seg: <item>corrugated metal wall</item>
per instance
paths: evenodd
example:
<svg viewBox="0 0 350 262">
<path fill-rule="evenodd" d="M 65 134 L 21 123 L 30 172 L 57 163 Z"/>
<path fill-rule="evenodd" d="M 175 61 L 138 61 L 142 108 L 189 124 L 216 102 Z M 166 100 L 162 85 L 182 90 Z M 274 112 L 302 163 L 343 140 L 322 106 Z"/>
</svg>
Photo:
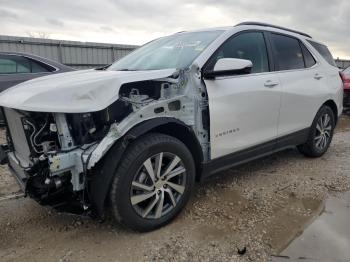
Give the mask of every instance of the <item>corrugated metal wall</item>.
<svg viewBox="0 0 350 262">
<path fill-rule="evenodd" d="M 90 68 L 94 68 L 109 64 L 123 57 L 139 46 L 133 45 L 107 44 L 102 43 L 82 42 L 74 41 L 56 40 L 25 37 L 3 36 L 0 35 L 0 51 L 15 52 L 22 52 L 35 54 L 46 58 L 51 59 L 72 67 L 79 69 Z M 336 63 L 339 68 L 346 68 L 350 66 L 350 60 L 337 59 Z"/>
<path fill-rule="evenodd" d="M 0 51 L 13 52 L 22 52 L 35 54 L 46 58 L 51 59 L 72 67 L 79 69 L 90 68 L 94 68 L 109 64 L 117 60 L 126 55 L 139 46 L 132 45 L 106 44 L 101 43 L 81 42 L 75 41 L 55 40 L 25 37 L 3 36 L 0 35 Z"/>
</svg>

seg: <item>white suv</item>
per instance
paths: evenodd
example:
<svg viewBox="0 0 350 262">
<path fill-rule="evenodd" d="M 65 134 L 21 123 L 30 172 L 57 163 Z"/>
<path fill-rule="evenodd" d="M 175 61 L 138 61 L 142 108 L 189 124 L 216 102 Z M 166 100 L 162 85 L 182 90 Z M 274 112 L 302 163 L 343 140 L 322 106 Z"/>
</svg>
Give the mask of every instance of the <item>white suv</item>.
<svg viewBox="0 0 350 262">
<path fill-rule="evenodd" d="M 142 231 L 152 230 L 166 224 L 183 209 L 190 196 L 195 181 L 199 181 L 217 172 L 262 156 L 295 146 L 306 156 L 318 157 L 325 153 L 331 142 L 334 128 L 342 111 L 342 81 L 337 68 L 327 47 L 303 33 L 266 24 L 249 22 L 232 27 L 208 29 L 179 33 L 152 41 L 108 67 L 95 70 L 78 71 L 40 78 L 20 84 L 2 93 L 0 101 L 7 123 L 8 144 L 2 145 L 1 162 L 6 163 L 27 194 L 43 204 L 62 209 L 73 206 L 103 219 L 106 206 L 110 206 L 116 219 L 131 228 Z"/>
</svg>

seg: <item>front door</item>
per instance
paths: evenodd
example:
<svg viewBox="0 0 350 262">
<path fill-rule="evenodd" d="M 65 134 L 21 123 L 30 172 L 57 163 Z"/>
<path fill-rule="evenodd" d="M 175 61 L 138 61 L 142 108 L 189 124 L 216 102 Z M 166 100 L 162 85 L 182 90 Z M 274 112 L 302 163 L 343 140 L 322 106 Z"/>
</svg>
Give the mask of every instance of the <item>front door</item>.
<svg viewBox="0 0 350 262">
<path fill-rule="evenodd" d="M 211 159 L 213 159 L 275 140 L 277 136 L 278 120 L 280 107 L 281 93 L 281 86 L 278 78 L 275 73 L 270 72 L 270 66 L 265 38 L 263 32 L 253 31 L 247 31 L 234 36 L 227 40 L 214 54 L 207 63 L 205 70 L 212 70 L 217 60 L 221 58 L 236 58 L 251 60 L 254 65 L 250 74 L 220 77 L 212 80 L 206 78 L 205 83 L 207 89 L 209 102 L 210 118 Z"/>
</svg>

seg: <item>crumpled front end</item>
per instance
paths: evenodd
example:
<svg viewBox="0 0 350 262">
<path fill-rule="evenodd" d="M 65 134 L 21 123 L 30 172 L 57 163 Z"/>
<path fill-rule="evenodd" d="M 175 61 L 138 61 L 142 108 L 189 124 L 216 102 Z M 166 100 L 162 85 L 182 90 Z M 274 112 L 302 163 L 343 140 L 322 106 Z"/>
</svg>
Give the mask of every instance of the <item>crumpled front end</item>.
<svg viewBox="0 0 350 262">
<path fill-rule="evenodd" d="M 5 163 L 5 153 L 9 168 L 23 190 L 27 194 L 42 204 L 48 205 L 59 208 L 64 207 L 68 202 L 70 207 L 74 205 L 82 211 L 87 201 L 84 201 L 85 195 L 85 185 L 86 180 L 84 176 L 85 171 L 84 162 L 96 144 L 103 130 L 98 134 L 94 132 L 95 125 L 93 117 L 89 113 L 85 114 L 76 114 L 72 115 L 59 113 L 45 113 L 22 111 L 9 108 L 3 109 L 7 125 L 7 145 L 2 146 L 3 164 Z M 74 131 L 71 129 L 75 125 Z"/>
<path fill-rule="evenodd" d="M 7 122 L 8 138 L 8 145 L 4 146 L 8 160 L 9 167 L 23 189 L 27 194 L 42 203 L 58 208 L 74 203 L 81 211 L 99 209 L 99 215 L 109 186 L 105 185 L 102 193 L 98 192 L 99 188 L 91 188 L 101 175 L 99 172 L 105 172 L 112 164 L 101 166 L 99 165 L 112 147 L 119 141 L 123 140 L 131 129 L 149 120 L 158 119 L 175 119 L 190 129 L 197 138 L 205 160 L 209 158 L 209 151 L 208 104 L 205 89 L 198 76 L 198 68 L 186 70 L 179 70 L 176 74 L 163 78 L 125 83 L 121 86 L 117 95 L 119 98 L 103 110 L 85 113 L 53 113 L 28 111 L 4 107 L 3 111 Z M 109 183 L 106 181 L 99 181 L 96 183 Z M 94 205 L 98 197 L 98 204 Z"/>
</svg>

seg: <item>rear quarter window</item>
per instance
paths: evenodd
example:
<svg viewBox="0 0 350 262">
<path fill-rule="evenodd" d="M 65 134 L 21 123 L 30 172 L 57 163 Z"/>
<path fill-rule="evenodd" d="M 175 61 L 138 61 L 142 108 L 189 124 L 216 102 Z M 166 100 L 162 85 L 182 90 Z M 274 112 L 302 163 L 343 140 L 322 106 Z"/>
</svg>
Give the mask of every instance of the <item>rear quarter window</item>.
<svg viewBox="0 0 350 262">
<path fill-rule="evenodd" d="M 336 67 L 336 64 L 334 60 L 332 55 L 327 47 L 327 46 L 308 40 L 308 41 L 320 54 L 329 64 Z"/>
<path fill-rule="evenodd" d="M 31 66 L 31 72 L 34 73 L 39 73 L 52 72 L 56 70 L 52 67 L 44 64 L 37 61 L 31 60 L 30 58 Z"/>
</svg>

